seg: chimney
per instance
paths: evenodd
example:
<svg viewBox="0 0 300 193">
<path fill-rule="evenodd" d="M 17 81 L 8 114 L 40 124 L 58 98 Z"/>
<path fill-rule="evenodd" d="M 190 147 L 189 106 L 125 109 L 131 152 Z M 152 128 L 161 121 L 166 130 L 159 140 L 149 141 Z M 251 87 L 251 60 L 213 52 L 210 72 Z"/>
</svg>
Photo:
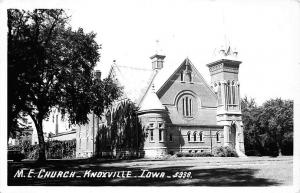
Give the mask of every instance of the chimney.
<svg viewBox="0 0 300 193">
<path fill-rule="evenodd" d="M 101 78 L 101 71 L 100 70 L 96 70 L 95 73 L 95 78 L 100 80 Z"/>
<path fill-rule="evenodd" d="M 152 69 L 155 70 L 159 70 L 163 68 L 164 59 L 166 56 L 158 54 L 156 54 L 150 57 L 150 58 L 152 61 Z"/>
</svg>

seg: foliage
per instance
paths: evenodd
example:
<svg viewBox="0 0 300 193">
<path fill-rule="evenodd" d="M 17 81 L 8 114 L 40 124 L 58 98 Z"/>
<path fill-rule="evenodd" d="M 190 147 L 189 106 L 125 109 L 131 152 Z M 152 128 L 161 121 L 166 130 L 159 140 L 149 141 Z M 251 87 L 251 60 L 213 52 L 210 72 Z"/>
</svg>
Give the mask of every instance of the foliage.
<svg viewBox="0 0 300 193">
<path fill-rule="evenodd" d="M 283 100 L 279 98 L 266 101 L 263 105 L 257 106 L 253 98 L 249 100 L 246 96 L 242 101 L 242 110 L 244 129 L 245 146 L 245 150 L 247 155 L 266 155 L 275 156 L 283 154 L 286 155 L 291 155 L 293 151 L 293 101 L 289 100 Z"/>
<path fill-rule="evenodd" d="M 232 148 L 228 146 L 222 147 L 224 146 L 219 146 L 221 147 L 217 147 L 213 149 L 213 156 L 216 157 L 238 157 L 237 153 L 236 153 L 235 149 Z"/>
<path fill-rule="evenodd" d="M 98 130 L 97 137 L 97 152 L 109 151 L 113 152 L 114 151 L 122 151 L 129 150 L 133 152 L 139 152 L 143 147 L 145 138 L 143 129 L 137 114 L 138 110 L 134 103 L 128 100 L 126 100 L 118 103 L 108 110 L 106 114 L 107 126 L 103 126 Z"/>
<path fill-rule="evenodd" d="M 55 140 L 46 142 L 46 157 L 49 159 L 66 159 L 75 158 L 76 146 L 76 141 L 75 139 L 73 140 L 69 140 L 61 141 Z M 22 143 L 18 146 L 13 146 L 8 149 L 15 150 L 19 150 L 23 153 L 25 154 L 25 159 L 31 159 L 35 160 L 38 159 L 39 151 L 39 146 L 37 145 L 31 145 L 29 141 L 28 143 L 27 141 L 23 143 Z"/>
<path fill-rule="evenodd" d="M 201 152 L 195 153 L 183 152 L 179 152 L 175 154 L 177 158 L 178 157 L 212 157 L 213 155 L 209 152 Z"/>
<path fill-rule="evenodd" d="M 95 40 L 96 34 L 92 32 L 90 33 L 85 33 L 82 28 L 74 31 L 68 24 L 69 16 L 61 9 L 38 9 L 30 11 L 11 9 L 8 12 L 8 82 L 9 86 L 8 93 L 8 123 L 9 133 L 13 133 L 17 126 L 18 119 L 27 115 L 31 117 L 36 127 L 39 141 L 39 159 L 45 160 L 45 147 L 42 121 L 48 118 L 50 113 L 53 108 L 57 108 L 63 116 L 67 115 L 71 124 L 84 124 L 89 121 L 87 115 L 93 111 L 96 115 L 100 116 L 104 108 L 108 107 L 112 101 L 118 97 L 120 93 L 118 87 L 109 79 L 102 80 L 94 78 L 93 73 L 93 69 L 100 57 L 99 51 L 100 47 Z"/>
</svg>

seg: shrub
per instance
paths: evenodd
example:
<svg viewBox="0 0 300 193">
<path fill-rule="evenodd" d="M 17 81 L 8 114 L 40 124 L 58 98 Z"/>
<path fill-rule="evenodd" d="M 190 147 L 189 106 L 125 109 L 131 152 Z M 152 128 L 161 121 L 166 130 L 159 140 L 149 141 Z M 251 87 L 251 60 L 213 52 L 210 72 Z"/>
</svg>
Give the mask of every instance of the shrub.
<svg viewBox="0 0 300 193">
<path fill-rule="evenodd" d="M 176 156 L 179 157 L 212 157 L 213 155 L 211 153 L 207 152 L 191 153 L 183 152 L 180 152 L 176 153 Z"/>
<path fill-rule="evenodd" d="M 51 141 L 47 141 L 45 145 L 46 145 L 46 155 L 47 159 L 68 159 L 73 158 L 75 157 L 76 145 L 76 140 L 74 139 L 75 140 L 57 141 L 59 140 Z M 13 146 L 8 148 L 10 149 L 19 150 L 23 153 L 25 154 L 25 159 L 37 159 L 38 157 L 38 149 L 39 149 L 38 145 L 31 145 L 28 141 L 17 146 Z"/>
<path fill-rule="evenodd" d="M 228 146 L 225 147 L 221 146 L 222 147 L 218 147 L 214 148 L 213 152 L 213 156 L 216 157 L 237 157 L 237 155 L 236 151 L 232 148 Z"/>
<path fill-rule="evenodd" d="M 195 152 L 194 157 L 212 157 L 213 155 L 209 152 L 198 152 L 200 153 L 196 153 Z"/>
</svg>

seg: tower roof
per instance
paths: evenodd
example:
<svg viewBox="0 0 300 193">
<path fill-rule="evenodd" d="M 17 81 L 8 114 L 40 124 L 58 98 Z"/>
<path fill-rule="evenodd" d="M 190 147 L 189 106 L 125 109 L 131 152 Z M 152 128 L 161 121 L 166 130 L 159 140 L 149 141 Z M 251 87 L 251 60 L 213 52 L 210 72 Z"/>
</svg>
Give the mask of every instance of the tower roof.
<svg viewBox="0 0 300 193">
<path fill-rule="evenodd" d="M 148 89 L 148 90 L 145 96 L 141 102 L 140 105 L 140 112 L 149 111 L 165 111 L 165 108 L 160 101 L 156 93 L 155 92 L 154 86 L 152 83 L 152 88 Z"/>
</svg>

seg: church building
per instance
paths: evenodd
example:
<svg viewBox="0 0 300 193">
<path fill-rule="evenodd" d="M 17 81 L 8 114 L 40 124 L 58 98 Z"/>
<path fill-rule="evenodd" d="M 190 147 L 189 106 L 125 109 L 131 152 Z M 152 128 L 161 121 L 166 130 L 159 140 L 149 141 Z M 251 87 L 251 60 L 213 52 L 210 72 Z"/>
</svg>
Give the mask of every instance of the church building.
<svg viewBox="0 0 300 193">
<path fill-rule="evenodd" d="M 150 57 L 152 64 L 152 69 L 146 68 L 137 68 L 121 65 L 114 63 L 111 67 L 109 74 L 123 89 L 123 100 L 130 100 L 136 104 L 139 108 L 139 118 L 143 127 L 145 128 L 145 140 L 143 150 L 146 157 L 157 157 L 169 154 L 174 154 L 178 152 L 188 152 L 192 153 L 205 152 L 211 152 L 213 148 L 221 146 L 229 146 L 235 149 L 239 156 L 245 156 L 244 151 L 243 125 L 241 115 L 240 86 L 238 78 L 239 68 L 241 61 L 237 61 L 237 51 L 231 51 L 229 46 L 228 49 L 220 49 L 218 53 L 218 59 L 206 65 L 210 73 L 211 77 L 210 83 L 207 82 L 191 61 L 187 58 L 182 61 L 178 61 L 177 69 L 170 75 L 170 70 L 164 63 L 165 56 L 158 53 Z M 89 157 L 95 154 L 95 143 L 96 131 L 102 123 L 101 120 L 93 115 L 90 115 L 90 123 L 83 126 L 78 126 L 76 133 L 76 157 Z"/>
</svg>

